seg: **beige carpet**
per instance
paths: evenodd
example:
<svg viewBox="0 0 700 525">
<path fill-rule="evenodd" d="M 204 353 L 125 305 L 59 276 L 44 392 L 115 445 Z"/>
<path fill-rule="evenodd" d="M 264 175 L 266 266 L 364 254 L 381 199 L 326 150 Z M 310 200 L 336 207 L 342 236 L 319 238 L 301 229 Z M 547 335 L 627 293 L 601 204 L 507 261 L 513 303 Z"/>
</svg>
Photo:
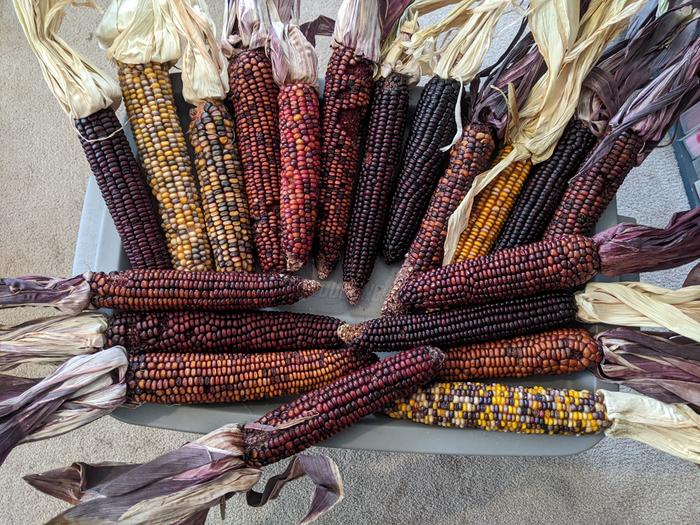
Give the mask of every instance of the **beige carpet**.
<svg viewBox="0 0 700 525">
<path fill-rule="evenodd" d="M 337 461 L 346 481 L 347 498 L 321 523 L 414 523 L 437 524 L 468 523 L 605 523 L 614 524 L 700 523 L 700 469 L 640 445 L 607 439 L 593 449 L 577 456 L 553 459 L 529 458 L 456 457 L 327 450 Z M 0 3 L 0 27 L 4 28 L 0 46 L 0 124 L 2 135 L 0 181 L 4 189 L 0 215 L 0 275 L 43 274 L 67 275 L 70 270 L 85 187 L 90 172 L 70 123 L 48 91 L 17 23 L 9 1 Z M 64 504 L 39 495 L 21 480 L 20 476 L 70 464 L 73 460 L 142 462 L 180 445 L 193 435 L 129 426 L 108 417 L 57 439 L 18 447 L 0 469 L 0 524 L 32 524 L 44 522 L 64 508 Z M 621 212 L 647 223 L 662 224 L 672 212 L 688 207 L 670 148 L 658 151 L 626 181 L 620 196 Z M 311 483 L 303 481 L 285 491 L 281 499 L 263 509 L 248 509 L 236 498 L 229 503 L 226 523 L 290 523 L 302 516 Z M 82 10 L 70 13 L 63 35 L 102 67 L 107 65 L 91 34 L 98 20 L 97 13 Z M 307 10 L 333 15 L 340 1 L 331 0 L 323 2 L 306 2 Z M 14 323 L 38 312 L 3 311 L 0 315 L 0 324 Z M 682 272 L 667 272 L 652 279 L 668 286 L 682 282 Z M 211 2 L 217 23 L 220 19 L 222 2 Z M 210 523 L 219 523 L 218 511 L 210 513 Z M 36 368 L 25 373 L 41 373 Z"/>
</svg>

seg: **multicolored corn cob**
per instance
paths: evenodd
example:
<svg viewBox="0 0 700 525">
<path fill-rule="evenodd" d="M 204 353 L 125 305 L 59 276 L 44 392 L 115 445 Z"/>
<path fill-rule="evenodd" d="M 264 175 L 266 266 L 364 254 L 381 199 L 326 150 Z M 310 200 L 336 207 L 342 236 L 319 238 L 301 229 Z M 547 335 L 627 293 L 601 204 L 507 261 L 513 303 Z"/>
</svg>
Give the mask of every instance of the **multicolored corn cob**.
<svg viewBox="0 0 700 525">
<path fill-rule="evenodd" d="M 397 262 L 404 256 L 415 236 L 441 173 L 443 162 L 447 155 L 440 149 L 449 144 L 456 132 L 455 107 L 461 87 L 459 81 L 433 76 L 425 86 L 420 97 L 405 148 L 394 194 L 392 198 L 383 244 L 383 254 L 387 263 Z"/>
<path fill-rule="evenodd" d="M 553 330 L 514 338 L 450 348 L 445 353 L 445 360 L 436 378 L 439 381 L 468 381 L 476 379 L 508 377 L 523 377 L 535 375 L 568 374 L 584 370 L 600 362 L 603 357 L 603 350 L 588 330 L 581 328 L 560 328 Z"/>
<path fill-rule="evenodd" d="M 107 346 L 120 345 L 126 347 L 130 353 L 197 352 L 232 351 L 249 353 L 254 352 L 272 352 L 315 348 L 319 349 L 340 347 L 343 343 L 336 332 L 343 322 L 332 317 L 310 314 L 265 311 L 226 313 L 196 311 L 192 312 L 117 312 L 109 320 L 105 335 Z"/>
<path fill-rule="evenodd" d="M 532 162 L 528 160 L 513 162 L 506 168 L 476 197 L 467 228 L 461 234 L 453 262 L 460 262 L 482 256 L 490 253 L 510 212 L 515 204 L 516 199 L 525 182 L 532 167 Z M 511 153 L 513 147 L 507 144 L 501 151 L 495 162 L 497 164 Z"/>
<path fill-rule="evenodd" d="M 252 272 L 254 268 L 254 256 L 250 217 L 245 189 L 242 165 L 234 132 L 234 123 L 223 103 L 217 100 L 210 99 L 201 102 L 190 112 L 191 118 L 189 136 L 194 152 L 195 169 L 198 177 L 208 238 L 212 249 L 216 271 Z"/>
<path fill-rule="evenodd" d="M 278 101 L 279 89 L 273 78 L 271 62 L 263 48 L 241 50 L 229 62 L 230 101 L 233 107 L 237 138 L 243 166 L 250 215 L 253 221 L 253 238 L 259 263 L 263 272 L 280 272 L 286 268 L 281 242 L 280 229 L 280 153 L 278 116 L 279 112 Z"/>
<path fill-rule="evenodd" d="M 354 49 L 341 45 L 335 45 L 326 70 L 321 118 L 322 144 L 322 177 L 320 187 L 318 250 L 316 257 L 316 266 L 319 278 L 324 279 L 330 275 L 339 260 L 345 245 L 350 217 L 354 185 L 360 162 L 362 133 L 361 128 L 370 105 L 374 65 L 370 60 L 357 55 Z"/>
<path fill-rule="evenodd" d="M 402 396 L 408 395 L 420 385 L 431 379 L 439 369 L 444 356 L 437 348 L 419 347 L 396 354 L 367 367 L 348 374 L 326 387 L 309 393 L 264 415 L 253 424 L 245 427 L 246 460 L 249 465 L 261 466 L 269 464 L 299 452 L 330 437 L 363 417 L 376 412 Z"/>
<path fill-rule="evenodd" d="M 575 118 L 568 124 L 551 157 L 544 163 L 534 166 L 525 182 L 496 242 L 493 249 L 495 251 L 522 245 L 540 240 L 555 211 L 570 181 L 596 143 L 598 139 L 583 122 Z"/>
<path fill-rule="evenodd" d="M 385 412 L 392 418 L 409 420 L 420 423 L 452 428 L 475 428 L 491 431 L 501 431 L 531 434 L 598 434 L 611 425 L 603 399 L 599 394 L 581 390 L 531 387 L 463 382 L 438 383 L 419 389 L 407 399 L 397 401 Z"/>
<path fill-rule="evenodd" d="M 229 354 L 177 353 L 138 354 L 129 356 L 129 366 L 126 377 L 128 404 L 154 403 L 171 404 L 227 403 L 257 400 L 296 394 L 324 386 L 351 372 L 369 366 L 377 360 L 375 354 L 344 349 L 340 350 L 304 350 L 292 352 L 278 352 L 262 354 Z"/>
<path fill-rule="evenodd" d="M 459 308 L 451 310 L 381 317 L 355 325 L 343 324 L 337 332 L 344 342 L 356 348 L 396 350 L 423 344 L 429 344 L 444 347 L 501 339 L 558 327 L 576 321 L 577 306 L 572 293 L 551 293 L 516 299 L 490 304 Z"/>
<path fill-rule="evenodd" d="M 355 193 L 349 230 L 348 244 L 343 263 L 343 286 L 345 294 L 350 303 L 356 303 L 372 272 L 384 227 L 391 190 L 400 154 L 408 106 L 408 82 L 404 74 L 392 73 L 388 76 L 376 81 L 371 105 L 365 150 Z"/>
<path fill-rule="evenodd" d="M 191 164 L 184 135 L 178 117 L 168 72 L 171 64 L 167 63 L 150 62 L 146 64 L 128 64 L 118 61 L 119 79 L 129 120 L 133 130 L 137 148 L 145 170 L 148 182 L 157 201 L 163 227 L 174 267 L 181 270 L 213 270 L 213 261 L 209 244 L 200 199 L 191 170 Z"/>
</svg>

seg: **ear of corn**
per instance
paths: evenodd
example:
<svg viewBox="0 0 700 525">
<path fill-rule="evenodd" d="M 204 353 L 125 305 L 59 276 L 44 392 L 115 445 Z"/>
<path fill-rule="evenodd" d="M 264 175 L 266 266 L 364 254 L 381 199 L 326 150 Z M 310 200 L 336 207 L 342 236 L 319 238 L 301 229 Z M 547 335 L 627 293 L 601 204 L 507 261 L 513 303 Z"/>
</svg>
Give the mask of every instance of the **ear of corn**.
<svg viewBox="0 0 700 525">
<path fill-rule="evenodd" d="M 232 313 L 220 313 L 203 311 L 179 312 L 117 312 L 110 318 L 105 337 L 108 344 L 125 346 L 131 354 L 151 352 L 193 352 L 200 353 L 226 351 L 246 352 L 272 352 L 316 348 L 338 348 L 343 342 L 336 333 L 342 322 L 332 317 L 301 313 L 263 311 Z"/>
<path fill-rule="evenodd" d="M 551 293 L 488 304 L 442 311 L 386 316 L 355 325 L 344 324 L 337 331 L 343 341 L 357 348 L 395 350 L 426 344 L 444 347 L 501 339 L 558 327 L 576 321 L 577 308 L 573 295 L 569 293 Z"/>
<path fill-rule="evenodd" d="M 224 403 L 248 401 L 291 395 L 317 388 L 336 380 L 346 374 L 372 364 L 376 359 L 374 354 L 349 350 L 303 350 L 294 352 L 277 352 L 261 354 L 240 354 L 166 353 L 130 355 L 126 379 L 127 385 L 127 402 L 133 404 L 150 403 L 173 404 Z"/>
<path fill-rule="evenodd" d="M 534 167 L 526 180 L 522 189 L 494 247 L 494 251 L 526 244 L 540 240 L 571 180 L 595 144 L 597 138 L 584 123 L 576 119 L 572 119 L 567 126 L 552 155 L 547 161 Z"/>
<path fill-rule="evenodd" d="M 321 279 L 327 278 L 336 266 L 345 245 L 351 210 L 353 190 L 359 166 L 362 136 L 361 128 L 370 105 L 373 71 L 373 63 L 355 53 L 354 49 L 338 44 L 333 50 L 326 71 L 321 119 L 322 142 L 322 177 L 320 187 L 318 247 L 316 258 L 316 268 Z"/>
<path fill-rule="evenodd" d="M 346 297 L 353 304 L 359 300 L 363 288 L 370 278 L 378 251 L 387 213 L 387 208 L 401 149 L 403 134 L 408 106 L 408 84 L 405 76 L 398 73 L 392 73 L 388 76 L 376 81 L 371 106 L 364 155 L 356 188 L 348 236 L 348 243 L 343 262 L 343 284 Z"/>
<path fill-rule="evenodd" d="M 213 262 L 206 232 L 200 199 L 191 170 L 191 165 L 184 135 L 178 117 L 168 72 L 170 65 L 153 62 L 145 64 L 127 64 L 119 62 L 119 80 L 139 153 L 146 173 L 148 182 L 157 200 L 166 239 L 175 269 L 188 270 L 213 270 Z"/>
<path fill-rule="evenodd" d="M 411 420 L 415 422 L 452 428 L 478 428 L 482 430 L 516 432 L 530 434 L 597 434 L 611 425 L 602 397 L 597 394 L 585 391 L 539 387 L 530 387 L 464 382 L 451 383 L 438 383 L 419 389 L 407 399 L 397 401 L 386 412 L 391 418 Z"/>
<path fill-rule="evenodd" d="M 500 173 L 496 177 L 483 191 L 476 196 L 473 208 L 467 227 L 461 234 L 453 262 L 460 262 L 482 256 L 490 253 L 503 226 L 527 177 L 532 166 L 530 159 L 512 163 Z M 494 163 L 496 164 L 506 157 L 512 150 L 512 146 L 505 146 Z"/>
<path fill-rule="evenodd" d="M 260 466 L 272 463 L 301 451 L 330 437 L 360 419 L 381 409 L 402 396 L 408 395 L 421 384 L 431 379 L 439 368 L 443 357 L 438 349 L 427 347 L 419 347 L 396 354 L 372 365 L 350 373 L 327 386 L 309 393 L 264 415 L 252 425 L 245 425 L 246 460 L 248 464 Z"/>
<path fill-rule="evenodd" d="M 433 76 L 423 89 L 417 106 L 404 152 L 395 190 L 391 203 L 387 225 L 383 241 L 383 254 L 387 263 L 397 262 L 404 256 L 414 238 L 440 175 L 446 155 L 441 148 L 449 144 L 456 132 L 455 107 L 461 87 L 457 80 Z"/>
<path fill-rule="evenodd" d="M 404 307 L 425 309 L 491 302 L 517 297 L 523 297 L 542 292 L 573 288 L 588 281 L 597 274 L 601 266 L 596 243 L 588 237 L 569 235 L 500 251 L 487 256 L 445 266 L 416 275 L 407 281 L 398 294 L 399 303 Z"/>
<path fill-rule="evenodd" d="M 316 292 L 320 286 L 317 282 L 292 276 L 259 274 L 232 274 L 217 272 L 203 272 L 189 273 L 172 270 L 156 271 L 127 270 L 108 273 L 96 272 L 90 275 L 90 285 L 92 292 L 91 304 L 96 307 L 135 311 L 150 310 L 177 310 L 184 309 L 233 310 L 254 309 L 293 303 Z"/>
<path fill-rule="evenodd" d="M 189 129 L 189 136 L 194 151 L 195 167 L 199 183 L 207 232 L 213 253 L 214 262 L 217 271 L 253 272 L 254 266 L 253 247 L 250 218 L 244 184 L 243 171 L 239 153 L 235 140 L 233 121 L 223 103 L 212 98 L 199 103 L 190 113 L 192 118 Z"/>
<path fill-rule="evenodd" d="M 436 378 L 439 381 L 469 381 L 474 379 L 508 377 L 523 377 L 535 375 L 566 374 L 582 371 L 602 361 L 602 349 L 588 330 L 581 328 L 561 328 L 531 335 L 519 336 L 514 338 L 450 348 L 445 353 L 445 360 Z"/>
<path fill-rule="evenodd" d="M 286 268 L 282 249 L 280 233 L 280 180 L 279 175 L 280 157 L 278 115 L 279 111 L 278 100 L 279 89 L 273 78 L 271 62 L 263 48 L 241 50 L 229 63 L 230 99 L 233 107 L 237 138 L 243 166 L 250 215 L 253 221 L 253 238 L 259 263 L 263 272 L 280 272 Z"/>
<path fill-rule="evenodd" d="M 309 258 L 316 229 L 318 198 L 318 187 L 321 168 L 320 117 L 319 101 L 316 89 L 311 85 L 302 82 L 282 85 L 278 99 L 280 114 L 279 118 L 281 157 L 281 199 L 282 241 L 287 263 L 287 271 L 299 271 Z"/>
</svg>

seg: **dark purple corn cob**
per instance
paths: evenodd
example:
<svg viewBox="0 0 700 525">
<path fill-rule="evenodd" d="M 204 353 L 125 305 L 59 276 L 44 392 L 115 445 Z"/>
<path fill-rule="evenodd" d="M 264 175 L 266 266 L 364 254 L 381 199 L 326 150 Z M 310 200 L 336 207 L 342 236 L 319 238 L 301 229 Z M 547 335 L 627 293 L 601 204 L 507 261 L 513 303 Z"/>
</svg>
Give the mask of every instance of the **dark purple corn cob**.
<svg viewBox="0 0 700 525">
<path fill-rule="evenodd" d="M 368 129 L 363 160 L 354 197 L 347 248 L 343 263 L 343 278 L 345 295 L 352 304 L 357 302 L 372 272 L 379 247 L 386 217 L 389 198 L 400 154 L 408 105 L 408 87 L 405 75 L 393 73 L 376 82 L 370 113 Z"/>
<path fill-rule="evenodd" d="M 133 269 L 168 269 L 173 267 L 161 226 L 161 222 L 152 199 L 151 191 L 137 161 L 132 152 L 121 124 L 112 109 L 102 109 L 89 116 L 74 120 L 84 152 L 105 202 L 114 222 L 128 260 Z"/>
<path fill-rule="evenodd" d="M 404 149 L 403 158 L 397 181 L 396 189 L 392 199 L 387 225 L 383 241 L 383 254 L 387 263 L 397 262 L 404 256 L 415 236 L 442 171 L 443 164 L 447 154 L 439 149 L 451 143 L 456 131 L 455 110 L 461 83 L 453 79 L 445 79 L 434 75 L 424 88 L 418 103 L 407 143 Z"/>
<path fill-rule="evenodd" d="M 327 439 L 365 416 L 375 413 L 394 401 L 413 392 L 417 387 L 433 378 L 442 363 L 443 355 L 437 348 L 419 347 L 396 354 L 367 367 L 348 374 L 329 385 L 305 394 L 293 402 L 281 406 L 266 414 L 254 423 L 245 426 L 246 461 L 249 465 L 260 466 L 270 464 L 297 453 Z"/>
<path fill-rule="evenodd" d="M 342 346 L 343 342 L 336 332 L 342 324 L 340 320 L 326 316 L 288 312 L 257 311 L 253 312 L 225 313 L 198 311 L 194 312 L 117 312 L 110 320 L 105 336 L 107 342 L 105 346 L 122 345 L 131 353 L 160 352 L 196 352 L 201 353 L 217 351 L 244 352 L 258 352 L 334 348 Z"/>
</svg>

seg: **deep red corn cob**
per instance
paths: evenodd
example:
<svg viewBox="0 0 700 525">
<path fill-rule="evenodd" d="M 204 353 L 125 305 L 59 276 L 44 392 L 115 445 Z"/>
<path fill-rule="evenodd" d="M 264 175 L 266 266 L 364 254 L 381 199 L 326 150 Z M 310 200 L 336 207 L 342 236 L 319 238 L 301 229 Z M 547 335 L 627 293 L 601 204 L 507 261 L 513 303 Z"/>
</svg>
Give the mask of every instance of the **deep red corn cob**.
<svg viewBox="0 0 700 525">
<path fill-rule="evenodd" d="M 408 105 L 408 85 L 405 75 L 393 73 L 387 77 L 380 79 L 375 83 L 364 154 L 354 198 L 346 253 L 343 262 L 343 278 L 345 295 L 352 304 L 357 302 L 371 274 L 379 247 L 387 214 L 390 194 L 400 154 Z"/>
<path fill-rule="evenodd" d="M 415 236 L 437 182 L 442 172 L 443 162 L 447 155 L 439 149 L 450 143 L 456 131 L 454 112 L 461 84 L 453 79 L 445 79 L 434 75 L 423 89 L 418 103 L 408 139 L 404 151 L 401 167 L 398 175 L 396 189 L 392 199 L 387 225 L 383 241 L 383 254 L 387 263 L 397 262 L 404 256 Z"/>
<path fill-rule="evenodd" d="M 357 348 L 396 350 L 423 344 L 429 344 L 446 347 L 462 344 L 494 340 L 551 329 L 575 321 L 577 310 L 573 294 L 567 293 L 550 293 L 489 304 L 466 307 L 451 310 L 380 317 L 357 325 L 345 324 L 339 328 L 339 335 L 343 341 Z"/>
<path fill-rule="evenodd" d="M 217 351 L 255 352 L 286 351 L 313 348 L 338 348 L 343 343 L 336 332 L 343 322 L 332 317 L 309 314 L 265 311 L 226 313 L 198 311 L 194 312 L 116 312 L 109 321 L 108 329 L 105 334 L 107 346 L 122 345 L 131 353 L 162 352 L 194 352 L 199 353 Z"/>
<path fill-rule="evenodd" d="M 282 242 L 286 257 L 287 270 L 294 272 L 300 269 L 309 258 L 316 229 L 318 198 L 318 189 L 321 167 L 320 119 L 318 93 L 314 87 L 304 83 L 284 84 L 280 90 L 278 100 L 280 111 L 279 119 L 281 156 L 281 198 Z"/>
<path fill-rule="evenodd" d="M 297 453 L 330 437 L 365 416 L 372 414 L 385 407 L 393 401 L 411 393 L 415 388 L 431 379 L 439 368 L 444 355 L 437 349 L 428 347 L 419 347 L 396 354 L 369 366 L 346 375 L 328 386 L 305 394 L 296 400 L 267 413 L 253 424 L 245 425 L 246 460 L 248 464 L 258 466 L 270 464 Z"/>
<path fill-rule="evenodd" d="M 230 100 L 233 106 L 237 137 L 243 166 L 249 209 L 253 222 L 253 237 L 259 263 L 263 272 L 280 272 L 286 268 L 282 249 L 280 233 L 280 180 L 279 176 L 280 162 L 278 115 L 278 99 L 279 89 L 273 78 L 271 62 L 263 48 L 243 50 L 229 61 Z"/>
<path fill-rule="evenodd" d="M 74 120 L 84 152 L 121 240 L 123 249 L 132 268 L 139 269 L 165 269 L 172 268 L 172 264 L 156 209 L 152 200 L 151 191 L 147 184 L 140 167 L 131 150 L 121 124 L 112 109 L 102 109 L 92 115 Z"/>
<path fill-rule="evenodd" d="M 322 140 L 322 177 L 320 185 L 319 227 L 318 234 L 318 253 L 316 257 L 316 266 L 320 279 L 328 277 L 339 260 L 345 245 L 351 210 L 353 189 L 359 166 L 362 134 L 361 128 L 370 105 L 373 71 L 373 62 L 356 55 L 353 49 L 340 45 L 334 48 L 328 63 L 325 80 L 321 120 Z"/>
</svg>

